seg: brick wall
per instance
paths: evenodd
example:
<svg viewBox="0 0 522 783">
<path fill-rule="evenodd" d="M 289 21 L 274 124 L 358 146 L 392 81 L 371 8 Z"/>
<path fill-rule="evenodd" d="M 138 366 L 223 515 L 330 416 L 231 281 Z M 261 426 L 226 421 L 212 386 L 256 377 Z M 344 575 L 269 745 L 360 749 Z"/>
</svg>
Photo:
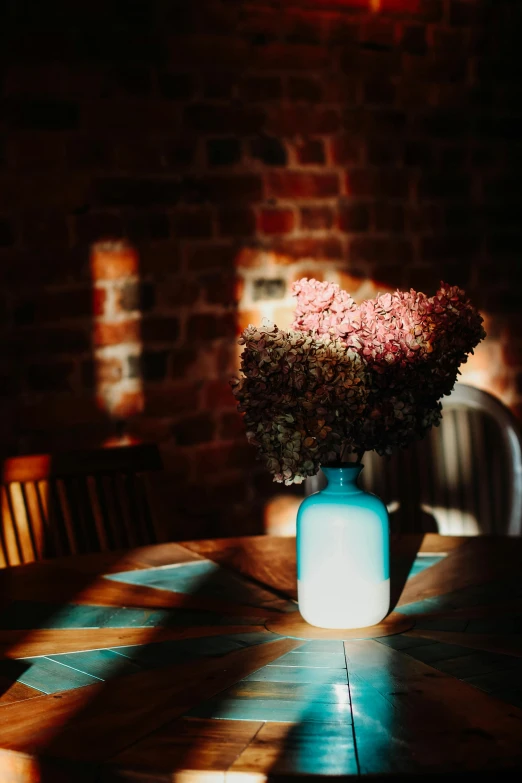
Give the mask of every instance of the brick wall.
<svg viewBox="0 0 522 783">
<path fill-rule="evenodd" d="M 227 383 L 237 364 L 236 334 L 243 326 L 266 315 L 287 326 L 291 314 L 290 283 L 303 274 L 338 281 L 360 300 L 388 287 L 415 286 L 431 294 L 441 278 L 464 286 L 487 315 L 488 338 L 466 369 L 465 378 L 496 393 L 516 408 L 522 393 L 522 338 L 519 333 L 521 108 L 517 70 L 522 4 L 505 0 L 259 0 L 82 2 L 3 3 L 2 100 L 0 119 L 0 321 L 2 325 L 0 433 L 3 451 L 12 453 L 99 442 L 122 432 L 161 443 L 167 471 L 162 489 L 176 535 L 185 537 L 259 531 L 266 498 L 279 490 L 252 459 Z"/>
</svg>

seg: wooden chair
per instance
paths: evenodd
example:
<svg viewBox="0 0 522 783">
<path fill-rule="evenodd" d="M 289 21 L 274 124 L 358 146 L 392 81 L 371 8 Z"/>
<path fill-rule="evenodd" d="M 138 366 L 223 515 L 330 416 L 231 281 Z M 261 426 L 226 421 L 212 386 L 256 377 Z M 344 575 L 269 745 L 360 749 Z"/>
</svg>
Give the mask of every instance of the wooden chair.
<svg viewBox="0 0 522 783">
<path fill-rule="evenodd" d="M 451 395 L 443 400 L 443 417 L 440 426 L 433 429 L 425 439 L 389 458 L 370 453 L 364 455 L 362 481 L 365 488 L 381 497 L 388 504 L 392 528 L 404 532 L 437 532 L 448 535 L 506 534 L 519 536 L 522 532 L 522 436 L 517 420 L 497 398 L 476 388 L 458 383 Z M 320 487 L 321 478 L 319 474 L 310 481 L 315 483 L 307 491 Z"/>
<path fill-rule="evenodd" d="M 148 473 L 162 468 L 159 451 L 155 445 L 133 445 L 50 455 L 20 456 L 6 459 L 2 464 L 1 484 L 0 567 L 26 563 L 45 558 L 72 554 L 120 549 L 165 540 L 153 510 Z"/>
</svg>

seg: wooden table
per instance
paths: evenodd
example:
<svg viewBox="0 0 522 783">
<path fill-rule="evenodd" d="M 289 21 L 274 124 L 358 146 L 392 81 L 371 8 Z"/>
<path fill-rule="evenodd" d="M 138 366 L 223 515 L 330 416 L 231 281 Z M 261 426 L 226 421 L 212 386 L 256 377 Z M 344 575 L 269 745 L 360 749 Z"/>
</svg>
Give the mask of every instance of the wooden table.
<svg viewBox="0 0 522 783">
<path fill-rule="evenodd" d="M 265 537 L 159 545 L 123 553 L 83 556 L 0 571 L 0 782 L 159 781 L 175 780 L 261 781 L 270 775 L 407 775 L 485 770 L 516 778 L 522 767 L 522 540 L 425 536 L 406 536 L 394 542 L 392 578 L 398 601 L 395 616 L 410 629 L 394 635 L 391 626 L 336 636 L 302 626 L 296 613 L 294 540 Z"/>
</svg>

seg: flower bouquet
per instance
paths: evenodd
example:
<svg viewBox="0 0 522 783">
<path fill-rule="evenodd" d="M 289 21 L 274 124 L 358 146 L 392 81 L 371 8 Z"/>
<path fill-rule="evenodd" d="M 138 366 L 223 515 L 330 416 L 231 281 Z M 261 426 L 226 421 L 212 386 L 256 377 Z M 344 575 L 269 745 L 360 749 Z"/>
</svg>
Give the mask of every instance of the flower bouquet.
<svg viewBox="0 0 522 783">
<path fill-rule="evenodd" d="M 243 413 L 249 442 L 254 445 L 277 482 L 298 483 L 317 473 L 321 465 L 340 462 L 349 454 L 361 455 L 370 449 L 386 455 L 424 436 L 431 427 L 438 424 L 441 416 L 441 398 L 451 392 L 462 364 L 485 335 L 480 315 L 460 289 L 443 284 L 432 298 L 416 291 L 387 293 L 357 305 L 349 294 L 332 283 L 303 279 L 292 286 L 297 302 L 292 330 L 284 331 L 271 323 L 245 329 L 239 341 L 243 346 L 240 378 L 232 381 L 233 392 Z"/>
<path fill-rule="evenodd" d="M 292 328 L 286 332 L 271 324 L 247 327 L 240 338 L 243 349 L 240 378 L 231 382 L 247 427 L 247 435 L 277 482 L 298 483 L 324 469 L 328 487 L 303 499 L 297 515 L 297 560 L 299 608 L 305 623 L 329 629 L 354 629 L 380 623 L 388 612 L 390 596 L 389 563 L 389 525 L 386 507 L 377 497 L 363 491 L 357 483 L 363 453 L 371 449 L 386 455 L 423 437 L 441 418 L 441 398 L 452 390 L 462 363 L 485 336 L 481 317 L 460 289 L 443 284 L 432 298 L 416 291 L 388 293 L 357 306 L 351 296 L 332 283 L 303 279 L 293 284 L 297 302 Z"/>
</svg>

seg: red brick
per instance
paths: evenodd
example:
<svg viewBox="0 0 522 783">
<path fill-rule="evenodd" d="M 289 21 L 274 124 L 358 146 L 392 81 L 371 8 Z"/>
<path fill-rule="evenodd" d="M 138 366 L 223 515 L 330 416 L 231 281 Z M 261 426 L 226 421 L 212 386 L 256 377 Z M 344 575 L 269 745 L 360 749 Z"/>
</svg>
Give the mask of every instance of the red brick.
<svg viewBox="0 0 522 783">
<path fill-rule="evenodd" d="M 123 419 L 129 418 L 140 413 L 144 410 L 144 393 L 141 391 L 125 391 L 120 393 L 115 403 L 110 408 L 112 417 Z"/>
<path fill-rule="evenodd" d="M 103 316 L 105 311 L 107 300 L 107 289 L 97 286 L 92 289 L 92 314 L 95 316 Z"/>
<path fill-rule="evenodd" d="M 330 53 L 326 47 L 301 44 L 273 43 L 258 47 L 251 64 L 253 68 L 257 67 L 282 72 L 289 70 L 314 70 L 327 66 L 330 59 Z"/>
<path fill-rule="evenodd" d="M 339 194 L 339 176 L 334 173 L 305 173 L 289 171 L 283 172 L 269 172 L 267 176 L 268 187 L 271 194 L 276 197 L 285 198 L 311 198 L 332 197 Z"/>
<path fill-rule="evenodd" d="M 502 345 L 502 357 L 505 364 L 511 367 L 522 367 L 522 341 L 519 337 L 518 339 L 512 339 L 508 342 Z M 519 392 L 522 388 L 522 385 L 519 386 Z M 519 375 L 522 379 L 522 374 Z M 517 375 L 517 382 L 519 379 Z"/>
<path fill-rule="evenodd" d="M 240 176 L 232 175 L 228 177 L 222 176 L 209 176 L 200 181 L 198 185 L 202 198 L 219 204 L 231 202 L 250 203 L 260 201 L 263 197 L 263 187 L 261 177 L 254 175 L 245 175 Z"/>
<path fill-rule="evenodd" d="M 378 196 L 390 198 L 407 198 L 409 190 L 409 175 L 405 172 L 394 169 L 386 170 L 382 169 L 379 171 L 372 169 L 354 169 L 346 174 L 346 187 L 349 195 L 363 197 Z"/>
<path fill-rule="evenodd" d="M 296 152 L 298 161 L 302 164 L 325 164 L 325 150 L 323 141 L 318 139 L 310 139 L 296 146 Z"/>
<path fill-rule="evenodd" d="M 334 220 L 334 210 L 326 206 L 313 207 L 302 207 L 300 210 L 300 227 L 306 230 L 320 230 L 329 229 L 333 226 Z"/>
<path fill-rule="evenodd" d="M 148 388 L 146 395 L 146 414 L 152 417 L 174 417 L 186 412 L 197 410 L 199 406 L 199 385 L 192 383 L 189 384 L 186 383 L 173 386 L 164 386 L 161 388 Z"/>
<path fill-rule="evenodd" d="M 133 248 L 122 243 L 118 242 L 108 243 L 99 243 L 93 246 L 90 260 L 92 277 L 94 281 L 99 280 L 106 280 L 117 279 L 137 275 L 139 271 L 139 259 L 137 251 Z"/>
<path fill-rule="evenodd" d="M 213 440 L 215 431 L 215 422 L 211 415 L 207 413 L 201 413 L 185 419 L 174 426 L 172 430 L 177 445 L 182 446 L 190 446 L 202 443 L 208 443 Z"/>
<path fill-rule="evenodd" d="M 196 271 L 200 271 L 208 269 L 226 269 L 230 270 L 234 268 L 239 253 L 238 249 L 230 245 L 208 243 L 198 246 L 192 247 L 187 250 L 187 263 L 190 270 Z"/>
<path fill-rule="evenodd" d="M 396 97 L 396 89 L 394 83 L 390 80 L 383 77 L 369 80 L 364 83 L 364 101 L 365 105 L 371 104 L 382 105 L 393 105 Z"/>
<path fill-rule="evenodd" d="M 225 413 L 220 417 L 219 432 L 220 437 L 225 440 L 237 439 L 245 436 L 246 432 L 243 416 L 239 413 L 233 412 L 235 413 Z"/>
<path fill-rule="evenodd" d="M 321 84 L 317 79 L 301 77 L 290 77 L 288 84 L 288 97 L 293 100 L 315 103 L 321 100 L 323 93 L 323 89 Z"/>
<path fill-rule="evenodd" d="M 343 204 L 339 210 L 339 227 L 342 231 L 350 233 L 355 232 L 363 232 L 368 231 L 370 223 L 370 214 L 368 206 L 364 204 Z"/>
<path fill-rule="evenodd" d="M 252 77 L 245 80 L 240 86 L 240 93 L 242 98 L 248 102 L 252 102 L 272 100 L 281 98 L 282 94 L 282 89 L 281 78 L 278 76 Z"/>
<path fill-rule="evenodd" d="M 282 234 L 289 233 L 294 229 L 295 223 L 295 219 L 293 211 L 288 209 L 264 209 L 260 214 L 259 227 L 262 232 L 268 234 Z"/>
<path fill-rule="evenodd" d="M 377 231 L 394 232 L 403 232 L 405 224 L 405 217 L 403 205 L 398 204 L 384 202 L 374 205 L 374 215 L 375 227 Z"/>
<path fill-rule="evenodd" d="M 123 366 L 122 361 L 118 358 L 111 358 L 97 357 L 82 364 L 82 381 L 84 386 L 88 388 L 95 388 L 100 385 L 116 383 L 122 379 L 123 375 Z"/>
<path fill-rule="evenodd" d="M 363 145 L 360 139 L 356 136 L 351 134 L 334 137 L 331 141 L 331 151 L 333 162 L 339 165 L 354 164 L 359 162 L 361 158 L 361 153 Z"/>
<path fill-rule="evenodd" d="M 235 276 L 224 275 L 218 272 L 202 276 L 199 281 L 203 288 L 206 301 L 210 304 L 216 304 L 228 307 L 235 305 L 241 300 L 244 288 L 244 280 Z"/>
<path fill-rule="evenodd" d="M 234 314 L 228 314 L 220 316 L 208 313 L 196 314 L 189 317 L 187 327 L 187 335 L 189 339 L 196 340 L 211 340 L 223 337 L 231 337 L 235 335 L 236 329 Z"/>
<path fill-rule="evenodd" d="M 263 128 L 265 121 L 265 112 L 261 109 L 252 107 L 218 106 L 211 104 L 196 104 L 188 106 L 185 110 L 185 125 L 192 130 L 210 134 L 232 133 L 238 136 L 249 135 L 259 132 Z"/>
<path fill-rule="evenodd" d="M 13 156 L 17 170 L 33 171 L 42 170 L 57 170 L 64 164 L 64 145 L 62 137 L 57 138 L 48 133 L 32 133 L 25 134 L 18 132 L 16 136 L 16 141 L 13 146 Z"/>
<path fill-rule="evenodd" d="M 180 254 L 178 244 L 161 243 L 153 245 L 149 244 L 143 247 L 140 266 L 142 274 L 153 275 L 156 280 L 162 280 L 165 276 L 169 276 L 177 273 L 180 267 Z"/>
<path fill-rule="evenodd" d="M 380 0 L 380 6 L 379 10 L 385 13 L 414 14 L 419 12 L 422 0 Z"/>
<path fill-rule="evenodd" d="M 28 247 L 37 247 L 44 246 L 50 249 L 53 248 L 67 247 L 69 243 L 68 229 L 65 214 L 61 215 L 54 212 L 49 212 L 38 210 L 34 210 L 22 216 L 22 237 L 24 244 Z M 0 235 L 0 243 L 2 242 Z"/>
<path fill-rule="evenodd" d="M 205 238 L 212 236 L 212 215 L 209 210 L 193 209 L 182 209 L 175 212 L 172 217 L 173 234 L 175 238 Z"/>
<path fill-rule="evenodd" d="M 400 239 L 376 238 L 358 238 L 351 241 L 350 252 L 350 258 L 354 263 L 365 261 L 386 264 L 392 262 L 397 262 L 405 264 L 411 262 L 413 255 L 412 245 L 409 241 Z"/>
<path fill-rule="evenodd" d="M 71 389 L 71 381 L 75 365 L 71 362 L 58 362 L 60 363 L 32 365 L 27 368 L 27 383 L 30 389 L 37 391 L 66 391 Z"/>
<path fill-rule="evenodd" d="M 90 342 L 88 334 L 82 330 L 69 328 L 45 328 L 39 327 L 28 329 L 18 329 L 10 341 L 11 349 L 22 356 L 32 355 L 76 354 L 90 350 Z"/>
<path fill-rule="evenodd" d="M 179 335 L 180 327 L 178 318 L 154 316 L 143 319 L 141 323 L 141 334 L 143 341 L 148 342 L 160 341 L 161 342 L 175 342 Z"/>
<path fill-rule="evenodd" d="M 198 473 L 210 471 L 214 473 L 221 470 L 240 469 L 248 469 L 256 465 L 256 450 L 246 442 L 246 438 L 242 441 L 225 444 L 220 443 L 211 445 L 203 451 L 198 451 L 195 460 L 195 468 Z M 243 479 L 243 487 L 245 483 Z"/>
<path fill-rule="evenodd" d="M 290 272 L 289 282 L 292 283 L 297 281 L 303 278 L 314 279 L 318 280 L 319 282 L 323 282 L 324 278 L 324 274 L 316 264 L 313 264 L 308 267 L 303 268 L 300 264 L 299 269 L 291 271 Z"/>
<path fill-rule="evenodd" d="M 93 314 L 93 292 L 88 288 L 72 289 L 54 292 L 48 292 L 36 300 L 26 300 L 15 308 L 14 316 L 15 322 L 20 324 L 37 323 L 50 323 L 79 318 L 87 318 Z"/>
<path fill-rule="evenodd" d="M 225 381 L 209 381 L 205 386 L 203 396 L 203 403 L 205 407 L 212 410 L 219 408 L 235 408 L 237 403 L 232 393 L 231 385 Z"/>
<path fill-rule="evenodd" d="M 220 210 L 218 214 L 218 226 L 219 234 L 223 236 L 250 236 L 255 233 L 256 225 L 255 213 L 251 209 L 233 208 Z"/>
<path fill-rule="evenodd" d="M 173 308 L 177 308 L 181 306 L 189 306 L 194 304 L 198 299 L 200 292 L 200 288 L 197 282 L 191 279 L 179 278 L 172 278 L 162 284 L 158 289 L 158 302 L 160 307 Z"/>
<path fill-rule="evenodd" d="M 296 260 L 309 258 L 326 259 L 342 259 L 344 256 L 343 246 L 339 240 L 334 237 L 321 238 L 301 237 L 303 238 L 285 239 L 278 240 L 274 246 L 275 257 L 274 259 L 277 264 L 284 264 L 291 263 Z"/>
<path fill-rule="evenodd" d="M 279 137 L 291 137 L 304 134 L 329 134 L 337 132 L 341 126 L 341 118 L 338 109 L 311 109 L 306 105 L 280 106 L 272 115 L 268 125 L 269 131 Z"/>
<path fill-rule="evenodd" d="M 141 339 L 141 319 L 129 319 L 116 322 L 95 322 L 93 326 L 93 341 L 95 346 L 101 346 L 116 345 L 126 343 L 140 343 Z"/>
</svg>

